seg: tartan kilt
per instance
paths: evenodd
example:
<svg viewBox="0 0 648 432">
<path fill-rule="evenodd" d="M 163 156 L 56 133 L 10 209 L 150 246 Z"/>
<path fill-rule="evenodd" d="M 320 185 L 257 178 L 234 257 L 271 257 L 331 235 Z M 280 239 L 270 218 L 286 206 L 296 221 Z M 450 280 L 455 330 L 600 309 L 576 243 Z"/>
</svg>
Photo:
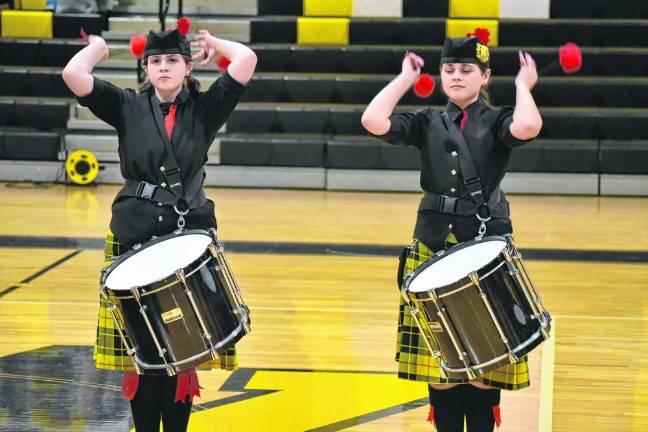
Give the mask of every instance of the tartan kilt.
<svg viewBox="0 0 648 432">
<path fill-rule="evenodd" d="M 410 315 L 410 310 L 401 295 L 397 332 L 397 347 L 396 360 L 398 364 L 398 377 L 404 379 L 427 382 L 433 384 L 456 384 L 469 383 L 468 379 L 442 378 L 440 370 L 440 366 L 437 360 L 433 358 L 421 335 L 418 327 Z M 528 357 L 524 356 L 517 363 L 506 365 L 478 377 L 477 381 L 489 386 L 505 390 L 518 390 L 529 386 Z M 401 264 L 403 271 L 401 276 L 404 280 L 409 273 L 435 255 L 427 246 L 415 239 L 411 247 L 403 257 L 405 261 Z M 450 247 L 458 242 L 452 233 L 446 238 L 446 248 Z"/>
<path fill-rule="evenodd" d="M 97 369 L 135 371 L 133 363 L 123 344 L 112 315 L 107 307 L 107 302 L 100 297 L 98 322 L 93 357 Z M 206 369 L 223 369 L 231 371 L 238 368 L 238 359 L 235 348 L 230 348 L 225 353 L 217 359 L 203 363 L 198 367 Z M 120 255 L 128 251 L 125 247 L 110 231 L 105 240 L 103 269 L 107 267 Z M 116 313 L 118 319 L 122 320 L 117 308 Z"/>
</svg>

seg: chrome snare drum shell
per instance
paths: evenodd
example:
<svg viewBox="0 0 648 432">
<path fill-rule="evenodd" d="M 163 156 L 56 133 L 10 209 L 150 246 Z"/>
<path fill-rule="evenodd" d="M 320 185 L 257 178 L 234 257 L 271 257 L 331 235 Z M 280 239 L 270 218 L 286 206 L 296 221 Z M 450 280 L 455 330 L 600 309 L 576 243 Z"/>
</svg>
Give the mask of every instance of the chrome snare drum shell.
<svg viewBox="0 0 648 432">
<path fill-rule="evenodd" d="M 549 315 L 542 307 L 542 313 L 538 313 L 538 308 L 531 292 L 536 292 L 516 272 L 518 264 L 511 258 L 514 249 L 508 239 L 498 236 L 492 236 L 462 243 L 429 260 L 410 274 L 405 282 L 403 290 L 417 315 L 415 321 L 425 342 L 439 360 L 442 372 L 446 377 L 472 380 L 485 373 L 515 362 L 532 350 L 548 337 Z"/>
</svg>

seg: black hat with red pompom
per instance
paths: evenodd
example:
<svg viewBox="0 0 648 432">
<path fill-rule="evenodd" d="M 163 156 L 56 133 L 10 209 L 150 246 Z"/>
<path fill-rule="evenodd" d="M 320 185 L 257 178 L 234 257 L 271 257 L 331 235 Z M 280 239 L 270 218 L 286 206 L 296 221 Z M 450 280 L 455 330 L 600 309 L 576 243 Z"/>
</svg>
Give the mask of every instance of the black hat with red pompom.
<svg viewBox="0 0 648 432">
<path fill-rule="evenodd" d="M 446 38 L 441 55 L 441 64 L 450 63 L 468 63 L 479 64 L 489 69 L 490 54 L 487 45 L 482 41 L 480 37 L 467 37 L 463 38 Z"/>
<path fill-rule="evenodd" d="M 152 55 L 158 55 L 179 54 L 185 56 L 191 57 L 191 49 L 190 44 L 186 36 L 189 33 L 190 23 L 187 18 L 181 18 L 178 22 L 178 28 L 167 32 L 157 32 L 149 31 L 146 42 L 144 53 L 145 58 Z"/>
</svg>

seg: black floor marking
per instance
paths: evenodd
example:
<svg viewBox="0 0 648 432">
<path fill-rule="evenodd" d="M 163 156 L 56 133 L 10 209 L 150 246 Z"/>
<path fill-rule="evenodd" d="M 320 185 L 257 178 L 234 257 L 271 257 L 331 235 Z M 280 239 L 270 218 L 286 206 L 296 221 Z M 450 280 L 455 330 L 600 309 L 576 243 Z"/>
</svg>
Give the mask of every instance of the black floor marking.
<svg viewBox="0 0 648 432">
<path fill-rule="evenodd" d="M 53 269 L 77 255 L 83 251 L 80 250 L 75 250 L 75 251 L 58 260 L 35 273 L 31 275 L 17 284 L 12 285 L 5 289 L 0 292 L 0 298 L 8 294 L 33 281 L 44 274 Z"/>
<path fill-rule="evenodd" d="M 267 242 L 228 241 L 223 243 L 227 252 L 241 253 L 270 254 L 342 255 L 361 256 L 397 257 L 404 246 L 390 245 L 369 245 L 353 244 L 319 243 Z M 648 251 L 615 251 L 593 250 L 551 249 L 537 249 L 525 248 L 520 250 L 526 260 L 578 261 L 589 262 L 638 263 L 648 263 Z M 0 236 L 0 247 L 49 248 L 103 249 L 105 241 L 101 238 L 37 237 L 33 236 Z"/>
</svg>

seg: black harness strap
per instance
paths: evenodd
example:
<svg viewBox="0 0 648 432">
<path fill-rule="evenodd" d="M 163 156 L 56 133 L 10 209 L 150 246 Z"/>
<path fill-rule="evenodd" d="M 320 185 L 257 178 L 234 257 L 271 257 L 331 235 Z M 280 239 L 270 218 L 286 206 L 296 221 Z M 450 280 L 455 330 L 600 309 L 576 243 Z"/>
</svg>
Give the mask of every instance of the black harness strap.
<svg viewBox="0 0 648 432">
<path fill-rule="evenodd" d="M 195 175 L 187 185 L 187 191 L 184 190 L 181 172 L 178 166 L 164 122 L 164 117 L 156 98 L 155 93 L 151 92 L 149 101 L 160 137 L 164 146 L 165 154 L 164 160 L 160 170 L 166 182 L 166 186 L 161 187 L 144 181 L 138 181 L 127 179 L 125 185 L 118 194 L 116 199 L 123 197 L 145 199 L 165 205 L 174 206 L 177 212 L 183 212 L 201 207 L 207 200 L 202 186 L 205 173 L 203 168 Z"/>
<path fill-rule="evenodd" d="M 478 175 L 468 146 L 463 135 L 458 127 L 450 119 L 447 112 L 442 112 L 442 119 L 452 139 L 456 145 L 459 158 L 459 165 L 463 176 L 463 180 L 468 192 L 470 198 L 478 206 L 484 204 L 484 196 L 480 179 Z"/>
<path fill-rule="evenodd" d="M 448 214 L 466 216 L 473 216 L 481 210 L 483 211 L 484 207 L 480 207 L 474 202 L 440 194 L 426 192 L 419 205 L 419 210 L 432 210 L 443 213 Z M 507 201 L 500 201 L 500 192 L 498 187 L 491 195 L 489 201 L 486 205 L 490 216 L 500 218 L 509 217 L 510 213 Z"/>
</svg>

